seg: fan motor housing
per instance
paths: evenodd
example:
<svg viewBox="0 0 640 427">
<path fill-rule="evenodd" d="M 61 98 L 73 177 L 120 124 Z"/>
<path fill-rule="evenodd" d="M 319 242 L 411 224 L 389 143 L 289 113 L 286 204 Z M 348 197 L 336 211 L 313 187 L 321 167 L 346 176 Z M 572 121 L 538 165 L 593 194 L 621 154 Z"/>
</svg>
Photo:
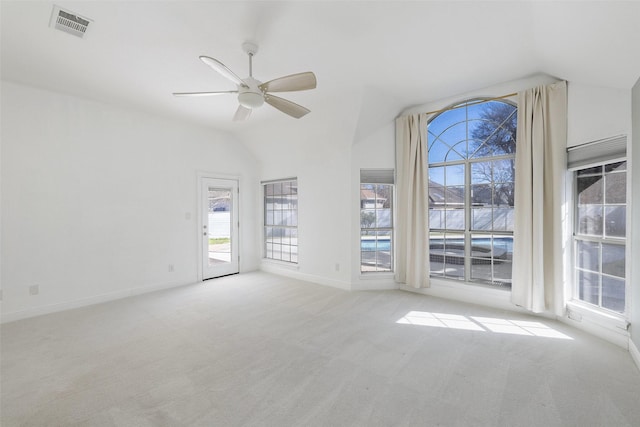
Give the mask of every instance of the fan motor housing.
<svg viewBox="0 0 640 427">
<path fill-rule="evenodd" d="M 238 102 L 243 106 L 247 108 L 256 108 L 261 106 L 264 102 L 264 95 L 258 86 L 261 83 L 251 77 L 249 77 L 244 80 L 248 87 L 239 87 Z"/>
</svg>

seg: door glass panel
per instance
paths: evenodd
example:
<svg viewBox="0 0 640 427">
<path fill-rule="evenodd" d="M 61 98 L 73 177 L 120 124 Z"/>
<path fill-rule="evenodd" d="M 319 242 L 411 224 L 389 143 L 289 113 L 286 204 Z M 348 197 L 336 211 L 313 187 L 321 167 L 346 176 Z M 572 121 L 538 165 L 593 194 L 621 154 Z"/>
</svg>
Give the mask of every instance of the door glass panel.
<svg viewBox="0 0 640 427">
<path fill-rule="evenodd" d="M 208 213 L 209 265 L 231 262 L 231 224 L 231 212 L 232 202 L 230 189 L 222 189 L 209 187 L 208 192 Z"/>
</svg>

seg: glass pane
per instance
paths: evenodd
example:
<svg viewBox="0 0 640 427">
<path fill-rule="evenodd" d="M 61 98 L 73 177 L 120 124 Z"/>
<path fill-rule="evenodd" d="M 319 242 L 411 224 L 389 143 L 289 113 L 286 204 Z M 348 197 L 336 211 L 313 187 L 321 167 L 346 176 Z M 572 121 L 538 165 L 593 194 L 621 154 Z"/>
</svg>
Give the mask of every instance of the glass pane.
<svg viewBox="0 0 640 427">
<path fill-rule="evenodd" d="M 471 258 L 471 280 L 475 280 L 488 283 L 491 283 L 493 275 L 492 270 L 492 266 L 491 259 L 481 259 Z"/>
<path fill-rule="evenodd" d="M 284 225 L 283 220 L 283 215 L 281 210 L 275 210 L 274 213 L 273 225 Z"/>
<path fill-rule="evenodd" d="M 513 206 L 508 208 L 495 208 L 493 212 L 494 219 L 493 226 L 494 231 L 513 231 L 514 227 L 514 211 L 515 213 Z"/>
<path fill-rule="evenodd" d="M 377 219 L 377 227 L 382 228 L 391 228 L 392 224 L 391 209 L 377 209 L 376 213 Z"/>
<path fill-rule="evenodd" d="M 626 235 L 626 206 L 617 206 L 611 207 L 607 206 L 605 209 L 605 230 L 606 236 L 611 237 L 617 237 L 624 238 Z"/>
<path fill-rule="evenodd" d="M 613 278 L 604 276 L 602 278 L 602 307 L 621 313 L 625 311 L 625 281 L 622 279 Z"/>
<path fill-rule="evenodd" d="M 492 208 L 472 208 L 472 230 L 491 230 L 493 221 L 492 216 Z"/>
<path fill-rule="evenodd" d="M 429 225 L 431 229 L 444 229 L 445 225 L 444 219 L 445 209 L 429 209 Z"/>
<path fill-rule="evenodd" d="M 471 236 L 471 256 L 475 258 L 479 258 L 490 259 L 492 256 L 492 239 L 490 235 L 476 234 Z"/>
<path fill-rule="evenodd" d="M 464 185 L 465 181 L 464 177 L 465 175 L 465 165 L 463 164 L 458 165 L 446 166 L 446 186 L 459 185 Z"/>
<path fill-rule="evenodd" d="M 494 259 L 493 269 L 494 273 L 493 284 L 499 285 L 503 287 L 511 288 L 512 278 L 512 263 L 508 261 L 505 261 Z"/>
<path fill-rule="evenodd" d="M 597 175 L 602 174 L 602 166 L 598 166 L 589 168 L 582 169 L 577 171 L 577 176 Z"/>
<path fill-rule="evenodd" d="M 513 236 L 506 236 L 494 235 L 493 240 L 493 254 L 494 260 L 498 259 L 499 260 L 511 261 L 513 258 Z"/>
<path fill-rule="evenodd" d="M 586 177 L 578 177 L 577 180 L 578 204 L 582 205 L 589 204 L 603 204 L 603 199 L 602 195 L 603 189 L 603 183 L 602 176 L 590 176 Z"/>
<path fill-rule="evenodd" d="M 513 159 L 494 160 L 493 171 L 493 178 L 494 182 L 499 183 L 513 183 L 515 176 L 515 160 Z"/>
<path fill-rule="evenodd" d="M 279 241 L 281 243 L 284 245 L 289 245 L 290 243 L 290 239 L 289 230 L 291 229 L 284 228 L 282 229 L 281 230 L 281 235 Z"/>
<path fill-rule="evenodd" d="M 602 234 L 603 210 L 601 206 L 587 206 L 583 207 L 578 207 L 578 234 L 601 236 Z"/>
<path fill-rule="evenodd" d="M 209 242 L 208 247 L 208 255 L 209 265 L 231 262 L 231 193 L 230 189 L 208 188 L 208 203 L 209 205 L 207 230 Z"/>
<path fill-rule="evenodd" d="M 265 212 L 265 225 L 273 225 L 274 223 L 274 217 L 273 210 L 268 210 L 266 211 Z"/>
<path fill-rule="evenodd" d="M 602 273 L 624 278 L 625 276 L 625 246 L 621 245 L 603 244 L 602 245 Z"/>
<path fill-rule="evenodd" d="M 265 184 L 264 189 L 265 187 L 265 195 L 268 196 L 272 196 L 273 194 L 273 184 Z"/>
<path fill-rule="evenodd" d="M 452 233 L 446 233 L 444 241 L 445 245 L 445 251 L 446 255 L 464 256 L 465 252 L 465 239 L 464 234 Z"/>
<path fill-rule="evenodd" d="M 467 143 L 464 138 L 463 140 L 456 143 L 448 153 L 445 160 L 448 161 L 455 161 L 462 160 L 466 159 L 467 155 Z"/>
<path fill-rule="evenodd" d="M 579 298 L 584 301 L 597 305 L 599 304 L 599 274 L 583 271 L 578 271 L 578 282 Z"/>
<path fill-rule="evenodd" d="M 465 263 L 465 259 L 462 257 L 445 256 L 445 271 L 444 273 L 445 277 L 462 280 L 464 280 Z"/>
<path fill-rule="evenodd" d="M 282 256 L 282 251 L 281 253 L 282 245 L 280 244 L 273 243 L 273 258 L 276 259 L 280 260 Z"/>
<path fill-rule="evenodd" d="M 361 228 L 374 228 L 375 226 L 376 217 L 376 213 L 374 209 L 362 209 L 361 212 Z"/>
<path fill-rule="evenodd" d="M 445 201 L 449 207 L 455 207 L 453 206 L 463 207 L 465 199 L 464 194 L 464 186 L 446 186 L 445 189 Z"/>
<path fill-rule="evenodd" d="M 480 184 L 484 183 L 489 184 L 492 182 L 492 162 L 486 161 L 488 162 L 475 162 L 471 164 L 471 180 L 472 184 Z"/>
<path fill-rule="evenodd" d="M 454 146 L 461 141 L 465 141 L 467 137 L 467 128 L 464 113 L 462 114 L 450 115 L 449 119 L 448 117 L 449 122 L 446 129 L 441 133 L 440 138 L 446 142 L 450 146 Z M 436 119 L 441 120 L 445 119 L 444 114 L 442 114 Z M 461 153 L 467 152 L 466 150 L 462 150 Z"/>
<path fill-rule="evenodd" d="M 392 252 L 391 231 L 382 231 L 377 233 L 377 245 L 376 262 L 378 271 L 391 271 L 392 267 Z"/>
<path fill-rule="evenodd" d="M 448 209 L 445 211 L 446 225 L 446 229 L 453 230 L 464 230 L 465 224 L 464 209 Z"/>
<path fill-rule="evenodd" d="M 576 244 L 576 263 L 579 268 L 596 272 L 600 271 L 599 265 L 600 263 L 600 244 L 595 242 L 577 241 Z"/>
<path fill-rule="evenodd" d="M 627 167 L 626 161 L 621 162 L 613 163 L 605 165 L 605 172 L 622 171 L 626 171 L 626 165 Z"/>
<path fill-rule="evenodd" d="M 432 185 L 436 184 L 441 186 L 445 186 L 444 175 L 445 167 L 430 167 L 428 170 L 428 174 L 429 184 Z M 429 160 L 432 161 L 431 157 Z"/>
<path fill-rule="evenodd" d="M 285 244 L 284 244 L 281 246 L 282 250 L 282 260 L 285 261 L 289 262 L 290 260 L 291 247 L 289 245 Z"/>
<path fill-rule="evenodd" d="M 477 115 L 480 120 L 471 122 L 469 134 L 474 140 L 483 141 L 484 145 L 480 146 L 473 157 L 480 157 L 492 155 L 509 154 L 515 153 L 515 134 L 517 122 L 516 107 L 507 103 L 496 101 L 481 103 L 477 107 Z"/>
<path fill-rule="evenodd" d="M 444 255 L 445 251 L 444 244 L 444 234 L 440 233 L 430 233 L 429 245 L 430 249 L 429 251 L 430 253 L 429 257 L 430 261 L 430 274 L 434 276 L 444 276 Z"/>
<path fill-rule="evenodd" d="M 434 163 L 443 162 L 450 148 L 449 146 L 439 139 L 436 139 L 430 131 L 428 136 L 429 140 L 429 161 Z"/>
<path fill-rule="evenodd" d="M 483 206 L 490 206 L 492 203 L 492 189 L 490 184 L 476 184 L 471 186 L 471 200 L 473 205 L 476 206 L 480 205 Z"/>
<path fill-rule="evenodd" d="M 494 204 L 498 206 L 504 205 L 513 207 L 514 205 L 515 188 L 513 183 L 503 183 L 499 184 L 496 184 L 494 190 Z"/>
<path fill-rule="evenodd" d="M 616 173 L 609 174 L 605 176 L 606 190 L 606 198 L 605 202 L 608 204 L 622 204 L 626 203 L 626 172 Z"/>
</svg>

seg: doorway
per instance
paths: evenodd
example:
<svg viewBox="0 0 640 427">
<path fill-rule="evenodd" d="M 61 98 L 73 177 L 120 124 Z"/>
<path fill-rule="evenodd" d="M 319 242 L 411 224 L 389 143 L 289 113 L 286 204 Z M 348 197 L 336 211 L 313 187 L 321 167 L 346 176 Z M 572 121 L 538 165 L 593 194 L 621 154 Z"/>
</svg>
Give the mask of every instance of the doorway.
<svg viewBox="0 0 640 427">
<path fill-rule="evenodd" d="M 238 180 L 206 178 L 204 176 L 201 180 L 202 198 L 201 230 L 202 246 L 202 279 L 205 280 L 239 272 L 238 229 Z"/>
</svg>

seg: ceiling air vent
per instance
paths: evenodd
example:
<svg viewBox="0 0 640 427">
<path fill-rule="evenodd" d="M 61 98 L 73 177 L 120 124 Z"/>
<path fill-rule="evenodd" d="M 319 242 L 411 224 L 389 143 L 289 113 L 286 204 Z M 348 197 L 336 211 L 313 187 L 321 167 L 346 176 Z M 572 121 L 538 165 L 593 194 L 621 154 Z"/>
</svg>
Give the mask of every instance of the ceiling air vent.
<svg viewBox="0 0 640 427">
<path fill-rule="evenodd" d="M 62 9 L 58 6 L 54 5 L 50 22 L 50 26 L 54 28 L 82 38 L 84 37 L 89 25 L 92 21 L 73 12 Z"/>
</svg>

